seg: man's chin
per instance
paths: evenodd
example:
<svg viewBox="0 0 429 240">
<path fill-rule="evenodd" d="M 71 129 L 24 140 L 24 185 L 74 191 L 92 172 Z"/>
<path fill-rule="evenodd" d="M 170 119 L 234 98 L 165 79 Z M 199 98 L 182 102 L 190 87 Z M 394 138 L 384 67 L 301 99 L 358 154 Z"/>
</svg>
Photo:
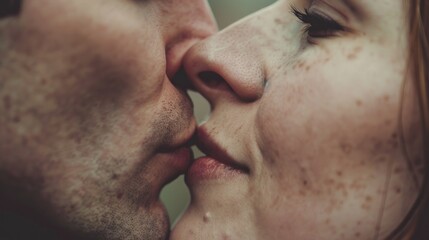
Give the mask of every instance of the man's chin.
<svg viewBox="0 0 429 240">
<path fill-rule="evenodd" d="M 168 239 L 170 226 L 167 213 L 162 203 L 159 201 L 146 207 L 142 206 L 135 209 L 116 208 L 112 207 L 109 212 L 97 212 L 97 210 L 88 209 L 85 216 L 76 222 L 67 222 L 63 225 L 67 227 L 67 230 L 63 232 L 68 236 L 67 232 L 70 233 L 81 233 L 78 235 L 74 235 L 73 239 L 103 239 L 107 240 L 114 239 L 134 240 L 135 239 Z M 70 229 L 70 225 L 75 227 Z"/>
</svg>

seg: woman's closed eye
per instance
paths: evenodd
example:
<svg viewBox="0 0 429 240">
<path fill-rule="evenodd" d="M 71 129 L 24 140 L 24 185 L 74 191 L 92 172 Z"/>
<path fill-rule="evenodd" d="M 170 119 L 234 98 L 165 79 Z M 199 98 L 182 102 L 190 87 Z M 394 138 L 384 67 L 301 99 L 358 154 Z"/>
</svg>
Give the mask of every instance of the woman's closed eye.
<svg viewBox="0 0 429 240">
<path fill-rule="evenodd" d="M 346 28 L 333 19 L 316 12 L 309 12 L 308 9 L 305 9 L 304 12 L 301 11 L 292 6 L 291 9 L 292 12 L 302 23 L 306 25 L 304 29 L 304 33 L 308 34 L 308 37 L 313 38 L 325 38 L 337 36 L 341 32 L 346 31 Z"/>
</svg>

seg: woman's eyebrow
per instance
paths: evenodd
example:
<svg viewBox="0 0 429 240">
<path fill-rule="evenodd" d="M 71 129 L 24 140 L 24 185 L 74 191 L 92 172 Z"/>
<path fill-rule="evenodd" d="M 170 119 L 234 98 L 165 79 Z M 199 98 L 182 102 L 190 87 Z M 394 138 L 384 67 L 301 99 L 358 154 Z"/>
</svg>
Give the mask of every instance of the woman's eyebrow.
<svg viewBox="0 0 429 240">
<path fill-rule="evenodd" d="M 361 7 L 357 2 L 356 4 L 356 0 L 312 0 L 311 2 L 313 3 L 319 1 L 337 10 L 344 18 L 348 20 L 349 18 L 348 14 L 345 13 L 348 12 L 359 18 L 361 18 L 363 13 Z"/>
<path fill-rule="evenodd" d="M 358 19 L 362 20 L 367 18 L 369 13 L 368 4 L 367 2 L 363 2 L 362 0 L 343 0 L 344 4 L 348 7 L 351 13 Z"/>
<path fill-rule="evenodd" d="M 355 0 L 343 0 L 343 1 L 351 11 L 357 13 L 355 12 L 359 12 Z"/>
<path fill-rule="evenodd" d="M 348 11 L 352 14 L 357 18 L 360 19 L 364 17 L 365 13 L 364 8 L 363 10 L 362 0 L 319 0 L 322 1 L 329 5 L 333 6 L 337 6 L 344 10 Z M 343 6 L 341 6 L 337 5 L 339 4 Z M 314 0 L 312 1 L 316 1 L 318 0 Z"/>
</svg>

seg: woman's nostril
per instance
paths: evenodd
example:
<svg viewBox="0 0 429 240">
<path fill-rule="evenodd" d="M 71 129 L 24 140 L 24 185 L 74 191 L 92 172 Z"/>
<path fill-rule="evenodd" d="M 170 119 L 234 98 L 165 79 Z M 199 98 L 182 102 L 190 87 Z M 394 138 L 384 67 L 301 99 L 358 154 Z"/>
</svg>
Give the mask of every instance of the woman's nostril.
<svg viewBox="0 0 429 240">
<path fill-rule="evenodd" d="M 213 71 L 203 71 L 197 74 L 198 79 L 206 88 L 214 90 L 218 92 L 221 91 L 229 92 L 239 98 L 243 101 L 250 102 L 254 101 L 260 98 L 262 94 L 261 91 L 262 88 L 251 83 L 252 82 L 246 84 L 246 82 L 238 77 L 235 79 L 231 77 L 229 78 L 225 78 L 219 74 Z"/>
<path fill-rule="evenodd" d="M 225 80 L 218 74 L 214 72 L 210 71 L 205 71 L 198 74 L 198 78 L 206 85 L 209 87 L 216 88 L 220 86 Z"/>
</svg>

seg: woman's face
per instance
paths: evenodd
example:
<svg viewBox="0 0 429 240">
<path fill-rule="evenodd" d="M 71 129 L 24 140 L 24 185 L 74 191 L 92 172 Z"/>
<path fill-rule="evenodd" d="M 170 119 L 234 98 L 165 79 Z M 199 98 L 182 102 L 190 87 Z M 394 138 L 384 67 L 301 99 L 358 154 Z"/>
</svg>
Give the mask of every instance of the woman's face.
<svg viewBox="0 0 429 240">
<path fill-rule="evenodd" d="M 422 168 L 418 115 L 414 89 L 406 72 L 408 47 L 407 8 L 403 0 L 333 0 L 293 1 L 281 0 L 273 5 L 235 24 L 191 49 L 185 60 L 185 67 L 196 89 L 208 99 L 212 107 L 211 117 L 198 129 L 198 145 L 208 156 L 195 160 L 186 177 L 192 196 L 192 202 L 172 233 L 172 239 L 292 239 L 296 240 L 373 239 L 384 239 L 399 225 L 414 203 L 421 182 Z M 302 13 L 293 13 L 291 6 Z"/>
</svg>

